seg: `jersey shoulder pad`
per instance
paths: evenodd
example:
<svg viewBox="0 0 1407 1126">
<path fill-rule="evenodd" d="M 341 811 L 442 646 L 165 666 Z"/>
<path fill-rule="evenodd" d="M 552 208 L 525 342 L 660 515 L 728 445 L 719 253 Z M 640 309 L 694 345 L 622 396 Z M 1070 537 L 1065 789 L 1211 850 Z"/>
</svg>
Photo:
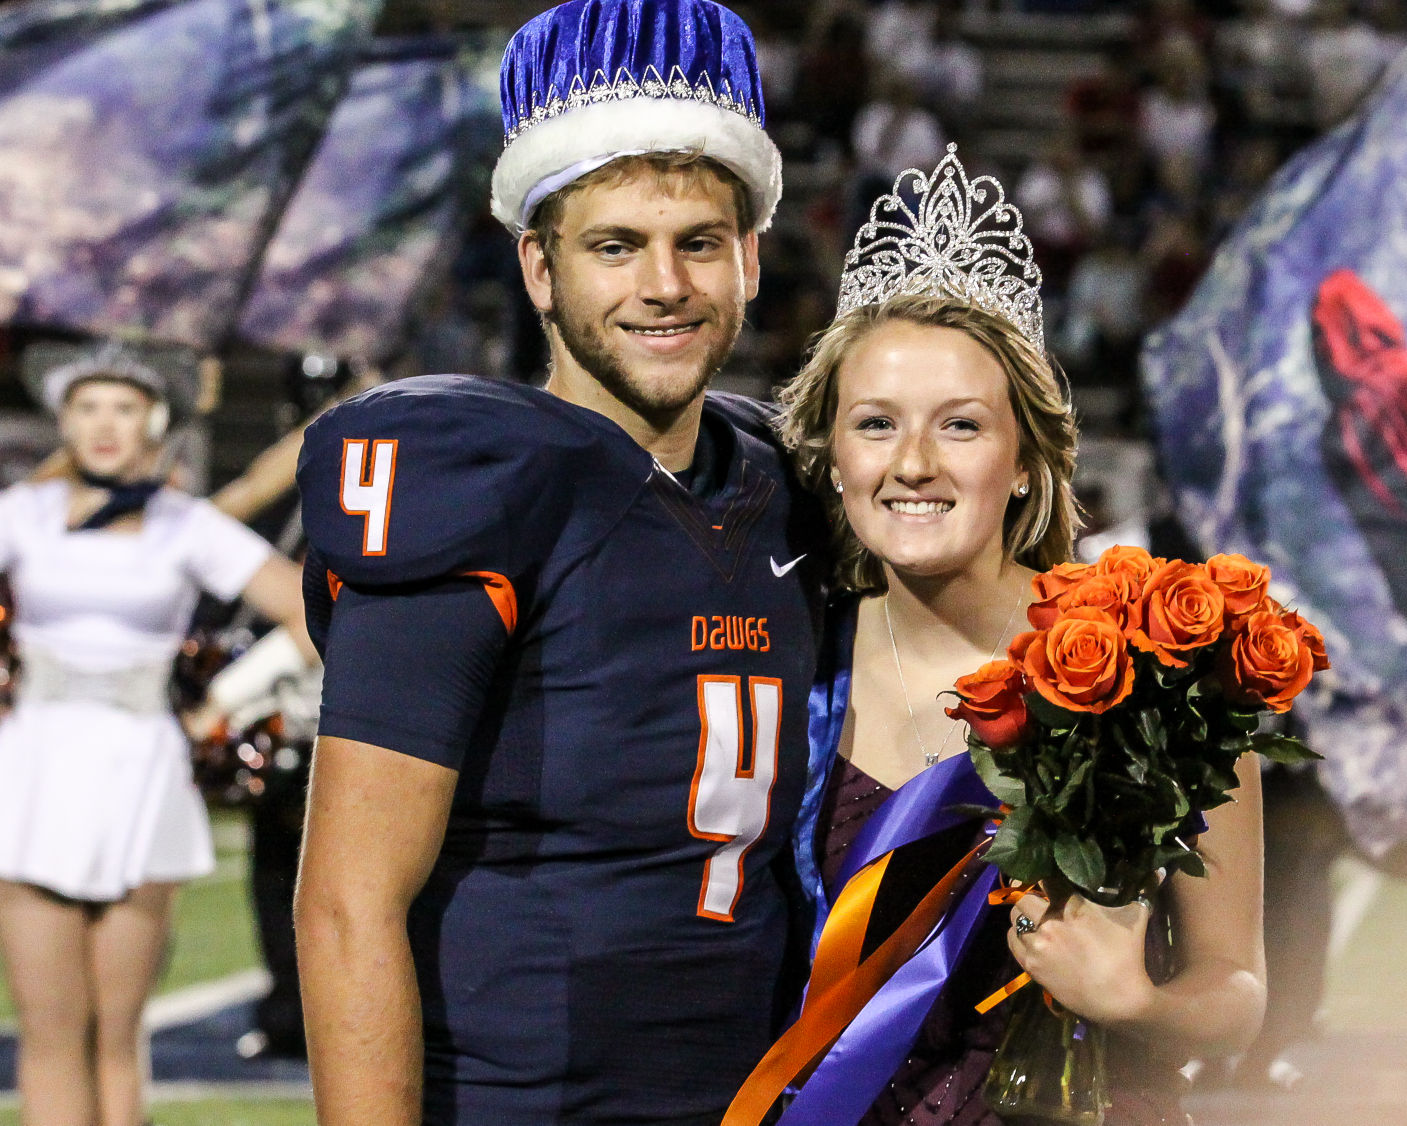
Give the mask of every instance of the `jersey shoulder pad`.
<svg viewBox="0 0 1407 1126">
<path fill-rule="evenodd" d="M 514 581 L 537 570 L 568 539 L 568 526 L 629 504 L 651 470 L 651 458 L 610 421 L 532 388 L 466 376 L 424 376 L 395 381 L 363 393 L 331 409 L 307 429 L 297 476 L 308 538 L 326 567 L 344 581 L 378 584 L 413 582 L 466 572 L 494 572 Z"/>
<path fill-rule="evenodd" d="M 735 394 L 709 392 L 704 409 L 724 421 L 733 430 L 741 455 L 768 475 L 792 487 L 795 483 L 790 459 L 775 426 L 781 409 L 774 404 Z"/>
<path fill-rule="evenodd" d="M 781 444 L 776 427 L 776 422 L 781 410 L 776 404 L 733 393 L 712 391 L 707 394 L 705 405 L 707 409 L 714 411 L 737 429 L 750 436 L 768 443 L 780 449 Z"/>
</svg>

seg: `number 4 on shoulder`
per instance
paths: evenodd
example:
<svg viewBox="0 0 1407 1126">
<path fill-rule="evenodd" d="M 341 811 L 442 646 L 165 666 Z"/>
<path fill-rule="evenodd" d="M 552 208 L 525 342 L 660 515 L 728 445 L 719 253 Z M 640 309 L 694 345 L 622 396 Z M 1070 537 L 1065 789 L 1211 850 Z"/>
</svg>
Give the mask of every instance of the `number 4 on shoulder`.
<svg viewBox="0 0 1407 1126">
<path fill-rule="evenodd" d="M 395 439 L 345 439 L 341 471 L 340 500 L 342 510 L 349 515 L 363 517 L 363 555 L 377 556 L 386 554 L 387 538 L 398 445 Z"/>
<path fill-rule="evenodd" d="M 701 731 L 698 760 L 690 795 L 689 827 L 693 836 L 721 843 L 705 863 L 697 915 L 729 923 L 743 888 L 745 855 L 766 831 L 770 816 L 770 797 L 777 770 L 783 682 L 775 678 L 749 677 L 747 682 L 752 722 L 750 741 L 744 725 L 743 686 L 739 676 L 704 675 L 697 678 Z"/>
</svg>

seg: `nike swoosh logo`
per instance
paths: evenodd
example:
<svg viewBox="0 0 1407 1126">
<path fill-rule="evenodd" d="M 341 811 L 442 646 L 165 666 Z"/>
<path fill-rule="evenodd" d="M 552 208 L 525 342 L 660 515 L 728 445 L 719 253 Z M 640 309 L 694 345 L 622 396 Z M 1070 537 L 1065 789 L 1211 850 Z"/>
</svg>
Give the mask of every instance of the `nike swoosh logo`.
<svg viewBox="0 0 1407 1126">
<path fill-rule="evenodd" d="M 779 565 L 774 558 L 769 556 L 769 560 L 773 575 L 779 578 L 783 577 L 787 574 L 803 560 L 808 556 L 804 554 L 794 559 L 784 565 Z"/>
</svg>

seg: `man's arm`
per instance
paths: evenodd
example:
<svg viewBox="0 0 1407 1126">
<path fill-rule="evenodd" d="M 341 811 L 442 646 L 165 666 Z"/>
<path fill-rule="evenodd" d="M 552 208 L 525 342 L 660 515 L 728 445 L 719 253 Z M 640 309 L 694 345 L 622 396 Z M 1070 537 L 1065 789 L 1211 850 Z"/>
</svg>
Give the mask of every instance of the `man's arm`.
<svg viewBox="0 0 1407 1126">
<path fill-rule="evenodd" d="M 457 777 L 455 770 L 362 742 L 327 736 L 319 739 L 314 760 L 295 909 L 298 961 L 319 1126 L 416 1126 L 420 1123 L 423 1058 L 421 1006 L 406 927 L 407 910 L 426 880 L 441 847 Z"/>
</svg>

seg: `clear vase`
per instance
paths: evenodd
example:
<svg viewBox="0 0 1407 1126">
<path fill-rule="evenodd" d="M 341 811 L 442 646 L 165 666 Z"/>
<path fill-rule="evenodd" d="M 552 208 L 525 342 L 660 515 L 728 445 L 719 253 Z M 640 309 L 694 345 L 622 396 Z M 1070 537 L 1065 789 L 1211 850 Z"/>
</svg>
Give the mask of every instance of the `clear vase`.
<svg viewBox="0 0 1407 1126">
<path fill-rule="evenodd" d="M 1042 990 L 1033 983 L 1006 1002 L 1013 1007 L 1008 1026 L 988 1074 L 983 1094 L 990 1108 L 1006 1122 L 1077 1124 L 1081 1126 L 1101 1126 L 1108 1103 L 1104 1030 L 1069 1013 L 1053 1011 L 1045 1002 Z"/>
</svg>

